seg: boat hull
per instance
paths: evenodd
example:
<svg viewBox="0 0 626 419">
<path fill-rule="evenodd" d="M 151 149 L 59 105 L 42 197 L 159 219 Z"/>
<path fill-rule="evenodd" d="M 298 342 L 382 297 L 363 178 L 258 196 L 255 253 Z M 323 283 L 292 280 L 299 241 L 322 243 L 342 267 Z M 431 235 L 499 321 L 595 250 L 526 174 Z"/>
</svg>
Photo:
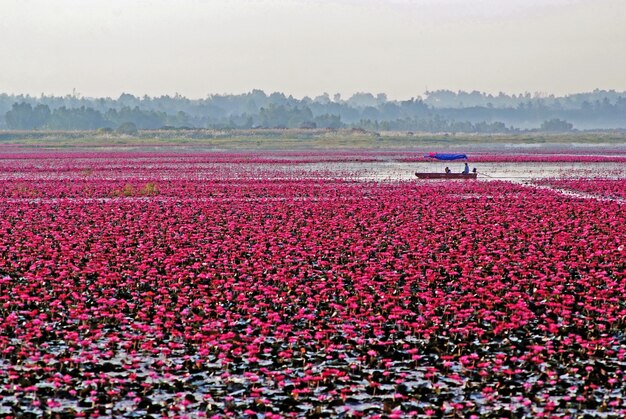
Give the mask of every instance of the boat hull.
<svg viewBox="0 0 626 419">
<path fill-rule="evenodd" d="M 477 173 L 461 174 L 463 173 L 421 173 L 417 172 L 419 173 L 415 173 L 416 177 L 423 179 L 464 179 L 462 180 L 477 179 Z"/>
</svg>

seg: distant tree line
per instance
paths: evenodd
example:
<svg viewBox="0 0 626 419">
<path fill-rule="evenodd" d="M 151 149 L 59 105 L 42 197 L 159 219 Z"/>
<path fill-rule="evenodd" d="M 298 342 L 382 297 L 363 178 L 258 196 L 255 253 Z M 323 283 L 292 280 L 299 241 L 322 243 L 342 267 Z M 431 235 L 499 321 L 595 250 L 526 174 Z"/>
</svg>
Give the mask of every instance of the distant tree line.
<svg viewBox="0 0 626 419">
<path fill-rule="evenodd" d="M 626 129 L 626 92 L 600 90 L 560 97 L 539 94 L 495 95 L 479 92 L 428 91 L 422 97 L 405 100 L 389 100 L 385 94 L 357 93 L 345 100 L 338 94 L 298 99 L 278 92 L 267 94 L 259 89 L 248 93 L 235 95 L 211 95 L 204 99 L 189 99 L 180 95 L 155 97 L 122 94 L 119 98 L 88 98 L 72 95 L 61 97 L 0 94 L 0 130 L 89 130 L 100 129 L 130 132 L 136 129 L 199 128 L 233 129 L 276 128 L 336 128 L 350 127 L 371 130 L 398 130 L 409 131 L 497 133 L 524 130 L 536 130 L 562 132 L 574 129 Z"/>
<path fill-rule="evenodd" d="M 160 111 L 143 110 L 136 106 L 132 108 L 126 106 L 119 109 L 110 108 L 104 113 L 91 107 L 82 106 L 75 108 L 68 108 L 64 106 L 51 110 L 47 104 L 38 104 L 34 106 L 27 102 L 13 103 L 11 109 L 4 114 L 8 129 L 25 130 L 36 130 L 40 129 L 59 130 L 92 130 L 104 128 L 117 128 L 131 122 L 138 129 L 154 129 L 169 125 L 180 126 L 188 124 L 187 115 L 183 112 L 178 112 L 173 115 Z"/>
</svg>

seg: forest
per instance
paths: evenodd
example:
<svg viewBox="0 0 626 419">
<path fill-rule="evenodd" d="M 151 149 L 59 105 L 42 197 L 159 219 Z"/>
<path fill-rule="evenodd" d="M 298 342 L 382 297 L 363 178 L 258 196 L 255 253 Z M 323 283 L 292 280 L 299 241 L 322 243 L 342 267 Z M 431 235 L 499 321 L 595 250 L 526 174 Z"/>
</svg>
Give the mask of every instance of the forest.
<svg viewBox="0 0 626 419">
<path fill-rule="evenodd" d="M 626 130 L 626 92 L 596 89 L 592 92 L 558 96 L 536 93 L 510 94 L 500 93 L 496 95 L 475 91 L 471 92 L 443 90 L 430 91 L 406 100 L 391 100 L 386 94 L 357 93 L 345 99 L 339 94 L 299 98 L 279 92 L 269 94 L 259 89 L 243 94 L 222 94 L 210 95 L 203 99 L 190 99 L 180 95 L 153 97 L 123 93 L 117 98 L 88 98 L 75 93 L 62 96 L 0 94 L 0 130 L 108 130 L 126 133 L 147 129 L 207 128 L 212 129 L 357 128 L 375 131 L 396 131 L 498 133 L 531 131 L 560 132 L 595 130 Z"/>
</svg>

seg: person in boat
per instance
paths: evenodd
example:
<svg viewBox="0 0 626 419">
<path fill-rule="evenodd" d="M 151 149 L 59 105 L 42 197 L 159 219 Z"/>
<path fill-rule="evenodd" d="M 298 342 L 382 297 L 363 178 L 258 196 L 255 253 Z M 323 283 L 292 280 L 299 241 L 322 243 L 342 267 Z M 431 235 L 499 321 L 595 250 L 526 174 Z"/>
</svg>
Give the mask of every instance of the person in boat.
<svg viewBox="0 0 626 419">
<path fill-rule="evenodd" d="M 464 169 L 462 172 L 462 174 L 469 174 L 470 170 L 468 163 L 466 161 Z"/>
<path fill-rule="evenodd" d="M 445 169 L 445 173 L 447 174 L 451 173 L 451 169 L 450 171 L 449 167 L 446 167 Z"/>
<path fill-rule="evenodd" d="M 472 171 L 473 174 L 476 174 L 477 172 L 477 168 L 474 167 Z"/>
</svg>

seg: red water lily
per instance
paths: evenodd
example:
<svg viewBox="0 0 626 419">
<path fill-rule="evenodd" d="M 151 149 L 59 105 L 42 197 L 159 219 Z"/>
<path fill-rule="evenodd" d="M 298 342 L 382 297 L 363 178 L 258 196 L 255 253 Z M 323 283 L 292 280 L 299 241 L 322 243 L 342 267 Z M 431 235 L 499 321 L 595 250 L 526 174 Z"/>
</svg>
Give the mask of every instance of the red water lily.
<svg viewBox="0 0 626 419">
<path fill-rule="evenodd" d="M 601 410 L 617 416 L 625 414 L 623 361 L 626 354 L 625 204 L 619 200 L 584 200 L 548 189 L 502 182 L 374 182 L 354 180 L 353 174 L 293 169 L 288 162 L 315 158 L 303 154 L 159 155 L 58 154 L 52 153 L 14 155 L 0 185 L 0 411 L 1 415 L 72 415 L 267 416 L 337 415 L 347 412 L 354 416 L 476 416 L 496 410 L 503 416 L 544 416 Z M 322 159 L 374 158 L 371 154 L 346 153 L 318 157 Z M 592 190 L 605 195 L 603 185 Z M 584 180 L 570 187 L 587 187 Z"/>
</svg>

